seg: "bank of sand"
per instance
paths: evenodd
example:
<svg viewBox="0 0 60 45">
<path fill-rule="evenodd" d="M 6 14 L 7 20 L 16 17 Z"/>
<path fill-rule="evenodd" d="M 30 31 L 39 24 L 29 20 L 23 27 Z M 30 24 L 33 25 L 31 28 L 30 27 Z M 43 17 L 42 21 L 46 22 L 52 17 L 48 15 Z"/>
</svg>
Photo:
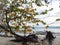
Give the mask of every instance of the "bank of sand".
<svg viewBox="0 0 60 45">
<path fill-rule="evenodd" d="M 22 45 L 22 42 L 18 42 L 10 41 L 14 39 L 14 37 L 0 37 L 0 45 Z M 60 45 L 60 37 L 55 37 L 57 38 L 53 41 L 53 45 Z M 44 45 L 48 45 L 44 42 L 46 41 L 42 42 L 46 44 L 42 44 Z"/>
</svg>

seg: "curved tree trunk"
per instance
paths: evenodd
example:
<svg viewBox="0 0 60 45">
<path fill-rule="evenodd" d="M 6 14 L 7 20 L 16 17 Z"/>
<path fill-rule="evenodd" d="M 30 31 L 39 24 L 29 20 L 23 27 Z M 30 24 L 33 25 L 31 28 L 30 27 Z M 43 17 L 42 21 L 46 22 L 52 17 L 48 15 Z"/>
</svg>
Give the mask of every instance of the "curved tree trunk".
<svg viewBox="0 0 60 45">
<path fill-rule="evenodd" d="M 7 9 L 5 15 L 6 13 L 6 22 L 11 34 L 15 35 L 15 36 L 23 38 L 24 37 L 20 37 L 22 36 L 16 34 L 16 33 L 12 31 L 11 27 L 9 26 L 9 22 L 7 18 Z"/>
</svg>

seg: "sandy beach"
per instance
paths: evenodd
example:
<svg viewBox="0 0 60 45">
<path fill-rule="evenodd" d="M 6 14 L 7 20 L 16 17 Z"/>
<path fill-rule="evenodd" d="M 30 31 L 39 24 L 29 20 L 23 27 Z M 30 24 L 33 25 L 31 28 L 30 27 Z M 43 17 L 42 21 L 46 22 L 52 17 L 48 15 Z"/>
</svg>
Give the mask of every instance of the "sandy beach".
<svg viewBox="0 0 60 45">
<path fill-rule="evenodd" d="M 14 37 L 0 37 L 0 45 L 22 45 L 22 42 L 15 42 L 10 40 L 14 40 L 15 38 Z M 57 36 L 53 42 L 53 45 L 60 45 L 60 37 Z M 43 45 L 47 45 L 47 44 L 43 44 Z M 43 43 L 45 43 L 45 41 Z M 31 45 L 29 44 L 29 45 Z M 37 44 L 38 45 L 38 44 Z M 42 44 L 41 45 L 42 45 Z"/>
<path fill-rule="evenodd" d="M 14 40 L 14 38 L 10 37 L 0 37 L 0 45 L 21 45 L 21 42 L 16 42 L 10 40 Z"/>
<path fill-rule="evenodd" d="M 53 42 L 53 45 L 60 45 L 60 36 L 56 36 L 56 38 Z"/>
</svg>

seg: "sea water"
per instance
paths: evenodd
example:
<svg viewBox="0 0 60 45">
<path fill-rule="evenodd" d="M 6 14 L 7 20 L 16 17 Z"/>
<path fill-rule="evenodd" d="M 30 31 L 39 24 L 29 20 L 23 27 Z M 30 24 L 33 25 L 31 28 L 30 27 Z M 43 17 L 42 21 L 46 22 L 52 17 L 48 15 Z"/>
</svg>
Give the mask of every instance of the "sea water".
<svg viewBox="0 0 60 45">
<path fill-rule="evenodd" d="M 60 26 L 52 26 L 47 29 L 44 27 L 34 27 L 33 31 L 37 32 L 41 31 L 42 32 L 46 31 L 50 31 L 54 33 L 54 35 L 59 36 L 60 36 Z"/>
<path fill-rule="evenodd" d="M 54 32 L 60 32 L 60 26 L 50 26 L 52 27 L 48 27 L 47 29 L 44 27 L 34 27 L 34 30 L 37 31 L 41 31 L 48 30 Z"/>
</svg>

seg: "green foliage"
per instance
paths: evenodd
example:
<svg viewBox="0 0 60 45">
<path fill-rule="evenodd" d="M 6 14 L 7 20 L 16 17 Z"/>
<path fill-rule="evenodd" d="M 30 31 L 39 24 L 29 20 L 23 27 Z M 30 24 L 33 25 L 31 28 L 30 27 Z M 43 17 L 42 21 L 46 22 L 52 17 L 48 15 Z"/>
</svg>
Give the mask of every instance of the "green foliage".
<svg viewBox="0 0 60 45">
<path fill-rule="evenodd" d="M 0 15 L 2 12 L 3 11 L 0 11 Z"/>
<path fill-rule="evenodd" d="M 25 29 L 30 28 L 30 26 L 28 26 L 24 25 L 24 26 L 21 27 Z"/>
<path fill-rule="evenodd" d="M 46 23 L 43 21 L 42 22 L 45 26 Z"/>
<path fill-rule="evenodd" d="M 27 32 L 26 30 L 22 30 L 25 35 Z"/>
<path fill-rule="evenodd" d="M 38 0 L 36 0 L 35 2 L 37 5 Z"/>
<path fill-rule="evenodd" d="M 53 9 L 52 7 L 51 9 L 43 11 L 44 12 L 40 13 L 44 15 L 48 13 L 48 11 L 52 11 Z"/>
<path fill-rule="evenodd" d="M 33 23 L 39 22 L 41 20 L 32 20 Z"/>
<path fill-rule="evenodd" d="M 38 13 L 33 14 L 36 15 L 38 15 Z"/>
<path fill-rule="evenodd" d="M 40 14 L 44 14 L 42 15 L 47 14 L 48 10 L 45 10 L 45 11 Z"/>
<path fill-rule="evenodd" d="M 1 11 L 4 5 L 1 1 L 0 8 Z"/>
<path fill-rule="evenodd" d="M 31 28 L 36 29 L 34 27 Z"/>
<path fill-rule="evenodd" d="M 0 0 L 0 2 L 4 3 L 5 4 L 9 3 L 8 0 Z"/>
<path fill-rule="evenodd" d="M 37 0 L 34 2 L 38 5 L 36 6 L 44 6 L 41 2 L 39 3 L 38 4 L 39 0 Z"/>
<path fill-rule="evenodd" d="M 60 19 L 56 19 L 56 21 L 60 21 Z"/>
<path fill-rule="evenodd" d="M 52 11 L 54 9 L 52 8 L 48 11 Z"/>
<path fill-rule="evenodd" d="M 9 2 L 10 3 L 6 2 L 4 3 L 5 5 L 4 6 L 6 6 L 6 4 L 10 4 L 10 7 L 6 10 L 7 12 L 6 13 L 7 17 L 6 18 L 7 20 L 6 21 L 10 20 L 8 21 L 13 20 L 16 22 L 18 22 L 18 24 L 21 24 L 19 25 L 18 26 L 14 24 L 15 25 L 14 29 L 18 30 L 19 29 L 22 27 L 23 29 L 22 30 L 24 29 L 24 31 L 23 31 L 25 35 L 27 29 L 31 27 L 29 26 L 27 26 L 26 23 L 30 22 L 34 24 L 35 23 L 42 22 L 40 23 L 47 24 L 43 21 L 40 21 L 40 19 L 35 19 L 34 17 L 39 14 L 36 12 L 35 11 L 37 10 L 33 9 L 32 3 L 28 3 L 29 6 L 24 7 L 23 4 L 27 4 L 26 0 L 25 2 L 21 0 L 18 0 L 21 2 L 19 2 L 16 0 L 12 1 L 11 3 Z M 48 10 L 45 10 L 45 11 L 40 14 L 47 14 Z M 40 3 L 41 4 L 37 4 L 38 0 L 36 0 L 35 3 L 39 6 L 43 5 Z M 0 6 L 2 9 L 3 6 Z M 51 8 L 50 10 L 52 10 Z M 19 27 L 20 25 L 21 27 Z M 19 7 L 21 8 L 18 8 Z M 18 21 L 19 19 L 19 22 Z M 38 24 L 37 23 L 37 25 L 38 25 Z M 12 28 L 11 27 L 11 29 L 12 29 Z M 31 29 L 30 28 L 30 30 L 31 30 Z"/>
<path fill-rule="evenodd" d="M 15 29 L 18 29 L 19 27 L 20 26 L 16 26 Z"/>
</svg>

